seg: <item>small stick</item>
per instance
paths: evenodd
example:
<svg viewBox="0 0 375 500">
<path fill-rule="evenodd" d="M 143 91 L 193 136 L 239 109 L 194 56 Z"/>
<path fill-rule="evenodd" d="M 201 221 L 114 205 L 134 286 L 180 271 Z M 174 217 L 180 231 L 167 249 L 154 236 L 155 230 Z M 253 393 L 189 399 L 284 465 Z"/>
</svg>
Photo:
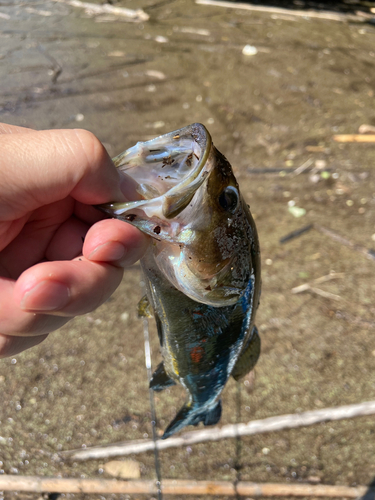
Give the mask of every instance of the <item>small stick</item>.
<svg viewBox="0 0 375 500">
<path fill-rule="evenodd" d="M 287 242 L 298 237 L 306 232 L 307 232 L 313 228 L 314 226 L 313 224 L 309 224 L 297 230 L 293 231 L 289 233 L 285 236 L 280 239 L 279 242 L 282 244 Z"/>
<path fill-rule="evenodd" d="M 235 3 L 219 0 L 196 0 L 196 4 L 203 5 L 217 6 L 229 8 L 239 9 L 275 14 L 304 17 L 308 17 L 338 21 L 346 21 L 351 20 L 362 21 L 361 17 L 355 15 L 336 13 L 326 11 L 320 12 L 313 10 L 305 9 L 307 10 L 298 10 L 273 7 L 257 6 L 244 3 Z"/>
<path fill-rule="evenodd" d="M 42 53 L 52 64 L 52 68 L 51 68 L 53 72 L 52 77 L 52 83 L 54 84 L 56 83 L 58 78 L 62 72 L 63 70 L 61 66 L 53 56 L 49 54 L 45 48 L 41 45 L 40 44 L 37 48 L 41 54 Z"/>
<path fill-rule="evenodd" d="M 217 441 L 228 438 L 271 432 L 313 425 L 321 422 L 346 419 L 355 417 L 375 414 L 375 400 L 356 404 L 284 415 L 253 421 L 246 423 L 225 425 L 220 428 L 215 427 L 198 431 L 191 431 L 176 437 L 172 437 L 165 440 L 160 440 L 155 443 L 151 440 L 143 440 L 133 441 L 100 447 L 93 447 L 82 450 L 74 450 L 60 454 L 66 459 L 78 460 L 101 459 L 116 456 L 123 456 L 135 453 L 142 453 L 148 451 L 153 451 L 156 445 L 159 450 L 176 447 L 187 446 L 198 443 L 210 441 Z M 162 490 L 165 493 L 163 485 Z"/>
<path fill-rule="evenodd" d="M 241 481 L 236 484 L 226 481 L 163 480 L 163 492 L 167 495 L 208 495 L 238 497 L 238 496 L 265 497 L 283 496 L 288 497 L 304 497 L 308 496 L 317 497 L 326 497 L 357 498 L 367 494 L 374 495 L 375 489 L 362 486 L 351 487 L 338 485 L 323 485 L 271 483 L 257 483 Z M 49 477 L 2 475 L 0 479 L 0 491 L 19 491 L 45 493 L 118 494 L 142 494 L 155 495 L 156 489 L 153 481 L 147 480 L 130 480 L 126 481 L 98 479 L 82 479 Z"/>
<path fill-rule="evenodd" d="M 371 260 L 375 260 L 375 249 L 369 249 L 361 245 L 357 244 L 350 240 L 340 235 L 331 229 L 327 228 L 324 226 L 314 223 L 305 226 L 286 235 L 279 240 L 281 244 L 285 243 L 303 234 L 313 228 L 329 237 L 333 240 L 358 252 L 364 255 Z"/>
<path fill-rule="evenodd" d="M 333 272 L 329 274 L 316 279 L 308 283 L 303 284 L 293 288 L 291 290 L 293 294 L 303 293 L 301 292 L 309 291 L 325 298 L 335 300 L 341 300 L 340 296 L 322 290 L 313 286 L 314 285 L 329 281 L 335 279 L 344 277 L 344 273 L 335 273 Z"/>
<path fill-rule="evenodd" d="M 298 167 L 294 170 L 293 175 L 298 175 L 304 172 L 310 167 L 314 160 L 311 158 L 307 159 L 302 165 Z"/>
<path fill-rule="evenodd" d="M 350 142 L 371 143 L 375 143 L 375 134 L 338 134 L 340 135 L 335 135 L 333 136 L 333 140 L 337 142 Z"/>
<path fill-rule="evenodd" d="M 118 16 L 124 17 L 128 20 L 134 22 L 143 22 L 149 20 L 149 15 L 147 14 L 141 9 L 134 10 L 122 7 L 118 7 L 107 4 L 102 5 L 91 3 L 84 2 L 79 0 L 53 0 L 53 1 L 66 4 L 71 6 L 85 9 L 85 12 L 95 14 L 93 15 L 104 14 L 112 14 Z"/>
<path fill-rule="evenodd" d="M 325 298 L 335 300 L 341 300 L 341 297 L 337 295 L 325 291 L 315 287 L 311 287 L 310 285 L 306 284 L 300 286 L 292 289 L 292 293 L 297 294 L 305 291 L 309 291 Z"/>
<path fill-rule="evenodd" d="M 375 252 L 373 249 L 369 249 L 361 245 L 359 245 L 344 237 L 340 235 L 331 229 L 325 227 L 314 223 L 314 228 L 320 232 L 328 236 L 335 241 L 356 251 L 360 253 L 373 260 L 375 260 Z"/>
</svg>

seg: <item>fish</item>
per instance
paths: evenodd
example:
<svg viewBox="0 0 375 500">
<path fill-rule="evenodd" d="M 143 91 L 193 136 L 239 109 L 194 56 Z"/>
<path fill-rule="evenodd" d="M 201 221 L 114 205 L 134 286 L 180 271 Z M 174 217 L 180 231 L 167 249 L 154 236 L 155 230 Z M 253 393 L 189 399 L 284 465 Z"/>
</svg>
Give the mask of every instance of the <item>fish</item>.
<svg viewBox="0 0 375 500">
<path fill-rule="evenodd" d="M 145 142 L 140 142 L 113 159 L 115 165 L 134 180 L 139 200 L 119 203 L 112 202 L 97 207 L 108 215 L 131 224 L 151 237 L 151 242 L 141 262 L 147 294 L 139 303 L 139 313 L 144 316 L 154 315 L 163 359 L 152 375 L 149 386 L 156 392 L 180 382 L 188 395 L 185 403 L 165 430 L 162 439 L 167 438 L 188 425 L 216 425 L 222 414 L 221 394 L 230 376 L 237 380 L 253 369 L 260 355 L 260 338 L 254 322 L 260 298 L 261 282 L 260 249 L 256 226 L 248 206 L 243 198 L 229 162 L 214 146 L 210 134 L 203 124 L 196 123 Z"/>
</svg>

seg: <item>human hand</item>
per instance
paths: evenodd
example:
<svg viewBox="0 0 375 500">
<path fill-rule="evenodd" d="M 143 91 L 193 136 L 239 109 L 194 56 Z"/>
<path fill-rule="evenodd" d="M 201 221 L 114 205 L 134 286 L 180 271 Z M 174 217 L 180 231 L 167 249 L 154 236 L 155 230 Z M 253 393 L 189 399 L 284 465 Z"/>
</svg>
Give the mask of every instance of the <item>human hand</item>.
<svg viewBox="0 0 375 500">
<path fill-rule="evenodd" d="M 62 130 L 40 131 L 0 124 L 0 357 L 13 355 L 39 343 L 47 337 L 48 333 L 61 327 L 73 317 L 93 310 L 107 300 L 121 282 L 124 267 L 129 266 L 141 257 L 147 246 L 148 238 L 135 228 L 118 220 L 106 219 L 92 205 L 114 201 L 125 201 L 124 194 L 132 182 L 117 171 L 101 143 L 89 132 L 82 130 Z"/>
</svg>

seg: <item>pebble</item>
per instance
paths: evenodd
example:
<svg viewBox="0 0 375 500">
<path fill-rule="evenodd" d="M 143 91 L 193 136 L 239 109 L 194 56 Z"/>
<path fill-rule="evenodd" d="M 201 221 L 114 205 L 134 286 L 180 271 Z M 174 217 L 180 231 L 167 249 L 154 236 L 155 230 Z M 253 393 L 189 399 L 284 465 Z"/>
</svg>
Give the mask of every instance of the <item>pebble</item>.
<svg viewBox="0 0 375 500">
<path fill-rule="evenodd" d="M 257 48 L 254 46 L 249 45 L 245 45 L 242 50 L 242 54 L 248 56 L 252 56 L 257 54 L 258 52 Z"/>
</svg>

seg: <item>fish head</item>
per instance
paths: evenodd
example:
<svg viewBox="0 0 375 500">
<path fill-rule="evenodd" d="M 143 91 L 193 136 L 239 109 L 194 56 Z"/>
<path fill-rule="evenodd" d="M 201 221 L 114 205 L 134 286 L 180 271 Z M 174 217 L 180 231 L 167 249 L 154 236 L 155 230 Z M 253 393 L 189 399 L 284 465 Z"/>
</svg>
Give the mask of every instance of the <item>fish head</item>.
<svg viewBox="0 0 375 500">
<path fill-rule="evenodd" d="M 132 224 L 153 238 L 150 250 L 154 263 L 173 286 L 194 300 L 217 307 L 235 304 L 245 292 L 250 280 L 254 278 L 251 251 L 256 232 L 250 212 L 240 193 L 238 184 L 228 161 L 213 145 L 210 135 L 202 124 L 195 124 L 137 145 L 114 158 L 114 163 L 137 183 L 138 201 L 123 203 L 112 203 L 99 206 L 102 211 Z"/>
</svg>

